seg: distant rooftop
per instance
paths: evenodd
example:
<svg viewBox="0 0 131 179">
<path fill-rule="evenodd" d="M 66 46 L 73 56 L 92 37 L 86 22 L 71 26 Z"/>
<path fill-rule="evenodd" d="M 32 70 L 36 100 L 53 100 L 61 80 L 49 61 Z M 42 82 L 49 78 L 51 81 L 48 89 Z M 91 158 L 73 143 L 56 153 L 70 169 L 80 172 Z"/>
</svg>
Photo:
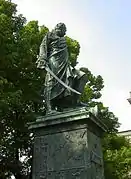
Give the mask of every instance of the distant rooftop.
<svg viewBox="0 0 131 179">
<path fill-rule="evenodd" d="M 127 131 L 121 131 L 117 133 L 120 135 L 127 136 L 131 136 L 131 130 L 125 130 Z"/>
<path fill-rule="evenodd" d="M 127 132 L 131 132 L 131 130 L 127 130 L 118 132 L 119 133 Z"/>
</svg>

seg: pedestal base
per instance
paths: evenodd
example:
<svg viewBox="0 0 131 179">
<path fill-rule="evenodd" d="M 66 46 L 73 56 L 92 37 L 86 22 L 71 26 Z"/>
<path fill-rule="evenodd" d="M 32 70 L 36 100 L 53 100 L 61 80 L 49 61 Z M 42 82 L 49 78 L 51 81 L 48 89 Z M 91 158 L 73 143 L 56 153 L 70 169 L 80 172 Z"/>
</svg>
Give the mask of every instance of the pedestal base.
<svg viewBox="0 0 131 179">
<path fill-rule="evenodd" d="M 35 136 L 34 141 L 33 167 L 33 179 L 104 179 L 103 160 L 101 145 L 101 136 L 105 129 L 105 127 L 103 123 L 84 108 L 80 109 L 69 111 L 55 115 L 47 116 L 43 116 L 39 117 L 35 123 L 30 124 L 30 129 L 32 129 Z"/>
</svg>

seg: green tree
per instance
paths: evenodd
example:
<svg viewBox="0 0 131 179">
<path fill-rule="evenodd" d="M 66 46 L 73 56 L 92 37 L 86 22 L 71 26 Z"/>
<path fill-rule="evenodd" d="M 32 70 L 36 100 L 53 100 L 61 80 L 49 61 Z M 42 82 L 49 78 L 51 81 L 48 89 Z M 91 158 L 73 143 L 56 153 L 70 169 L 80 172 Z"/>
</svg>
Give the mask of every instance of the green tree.
<svg viewBox="0 0 131 179">
<path fill-rule="evenodd" d="M 36 67 L 35 63 L 37 54 L 41 39 L 48 30 L 45 26 L 39 28 L 37 21 L 32 21 L 25 25 L 26 19 L 21 15 L 16 15 L 16 5 L 8 1 L 0 0 L 0 178 L 6 178 L 12 175 L 12 174 L 17 178 L 21 179 L 27 176 L 29 172 L 30 161 L 31 151 L 31 138 L 28 130 L 26 126 L 27 122 L 28 122 L 34 119 L 33 112 L 38 111 L 39 107 L 41 104 L 39 93 L 39 90 L 42 84 L 42 80 L 39 79 L 40 75 Z M 26 156 L 24 162 L 20 160 L 22 156 Z"/>
<path fill-rule="evenodd" d="M 88 80 L 87 85 L 86 83 L 85 89 L 82 95 L 81 100 L 89 105 L 89 107 L 93 107 L 97 106 L 97 117 L 101 119 L 106 125 L 108 128 L 108 132 L 110 133 L 115 132 L 119 131 L 117 130 L 120 125 L 118 121 L 118 118 L 112 113 L 114 112 L 110 112 L 108 107 L 105 107 L 102 102 L 100 102 L 99 98 L 100 100 L 101 96 L 102 96 L 101 91 L 102 90 L 104 86 L 104 82 L 102 77 L 100 75 L 96 76 L 93 75 L 89 69 L 84 67 L 80 69 L 87 74 Z"/>
<path fill-rule="evenodd" d="M 66 37 L 66 41 L 68 45 L 68 49 L 69 55 L 70 65 L 71 63 L 72 67 L 75 67 L 76 66 L 78 62 L 77 63 L 77 58 L 79 54 L 80 50 L 80 46 L 78 42 L 77 41 L 72 39 L 68 37 Z"/>
<path fill-rule="evenodd" d="M 16 179 L 25 179 L 29 177 L 30 171 L 32 151 L 32 138 L 26 124 L 31 121 L 35 120 L 35 113 L 40 112 L 42 105 L 42 101 L 40 95 L 40 89 L 44 82 L 45 72 L 41 73 L 37 69 L 35 64 L 40 44 L 44 35 L 48 32 L 48 28 L 44 26 L 39 27 L 37 20 L 26 23 L 26 19 L 21 15 L 16 15 L 16 5 L 10 1 L 4 0 L 0 0 L 0 178 L 4 179 L 8 178 L 12 175 L 14 175 Z M 81 68 L 81 70 L 87 73 L 88 81 L 81 99 L 84 102 L 88 103 L 89 108 L 97 105 L 98 109 L 98 117 L 104 121 L 108 128 L 110 134 L 104 138 L 103 142 L 106 170 L 110 169 L 109 174 L 113 171 L 115 174 L 119 171 L 113 168 L 111 155 L 108 151 L 112 152 L 114 150 L 120 154 L 120 151 L 127 149 L 129 155 L 128 146 L 123 142 L 123 148 L 121 147 L 119 151 L 116 147 L 116 142 L 110 142 L 114 136 L 119 126 L 118 119 L 111 111 L 100 102 L 96 101 L 101 98 L 101 91 L 104 86 L 102 77 L 99 75 L 95 76 L 86 68 Z M 80 50 L 80 46 L 78 42 L 68 37 L 66 37 L 69 53 L 70 62 L 73 67 L 77 65 L 77 59 Z M 126 175 L 127 171 L 124 167 L 124 175 Z M 22 155 L 24 157 L 23 162 L 21 159 Z M 119 172 L 119 177 L 123 174 Z M 116 141 L 119 143 L 116 136 Z M 120 164 L 116 161 L 118 166 Z M 114 157 L 114 163 L 115 161 L 115 155 Z M 123 161 L 121 157 L 121 163 Z M 122 156 L 126 155 L 126 153 Z"/>
<path fill-rule="evenodd" d="M 104 150 L 103 149 L 104 155 L 104 160 L 105 174 L 105 178 L 108 179 L 130 179 L 131 165 L 131 149 L 130 145 L 129 140 L 128 140 L 124 137 L 113 134 L 110 134 L 105 137 L 103 142 Z"/>
</svg>

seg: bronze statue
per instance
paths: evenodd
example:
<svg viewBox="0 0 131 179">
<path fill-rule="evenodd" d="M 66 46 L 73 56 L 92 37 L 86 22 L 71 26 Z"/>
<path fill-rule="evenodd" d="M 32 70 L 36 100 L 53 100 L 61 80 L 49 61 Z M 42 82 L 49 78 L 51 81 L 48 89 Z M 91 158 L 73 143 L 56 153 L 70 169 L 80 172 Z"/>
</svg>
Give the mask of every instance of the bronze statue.
<svg viewBox="0 0 131 179">
<path fill-rule="evenodd" d="M 64 23 L 60 23 L 56 25 L 56 27 L 52 31 L 47 33 L 48 34 L 44 37 L 40 46 L 40 50 L 38 59 L 36 63 L 37 63 L 37 68 L 41 69 L 45 69 L 47 71 L 45 81 L 44 94 L 44 98 L 45 100 L 47 113 L 51 113 L 55 111 L 60 111 L 65 108 L 80 106 L 82 105 L 79 99 L 82 92 L 87 81 L 87 77 L 85 73 L 76 69 L 70 65 L 69 61 L 68 54 L 67 46 L 65 38 L 66 31 L 66 27 Z"/>
</svg>

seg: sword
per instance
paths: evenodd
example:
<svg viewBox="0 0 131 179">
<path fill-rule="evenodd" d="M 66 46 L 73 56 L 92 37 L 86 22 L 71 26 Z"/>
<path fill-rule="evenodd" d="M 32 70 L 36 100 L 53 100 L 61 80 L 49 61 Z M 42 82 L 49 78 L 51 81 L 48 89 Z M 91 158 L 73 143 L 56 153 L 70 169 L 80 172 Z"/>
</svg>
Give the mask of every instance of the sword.
<svg viewBox="0 0 131 179">
<path fill-rule="evenodd" d="M 45 70 L 51 74 L 55 79 L 67 89 L 73 92 L 74 93 L 78 94 L 79 96 L 81 93 L 72 88 L 66 84 L 61 80 L 52 72 L 48 66 L 44 66 Z"/>
</svg>

